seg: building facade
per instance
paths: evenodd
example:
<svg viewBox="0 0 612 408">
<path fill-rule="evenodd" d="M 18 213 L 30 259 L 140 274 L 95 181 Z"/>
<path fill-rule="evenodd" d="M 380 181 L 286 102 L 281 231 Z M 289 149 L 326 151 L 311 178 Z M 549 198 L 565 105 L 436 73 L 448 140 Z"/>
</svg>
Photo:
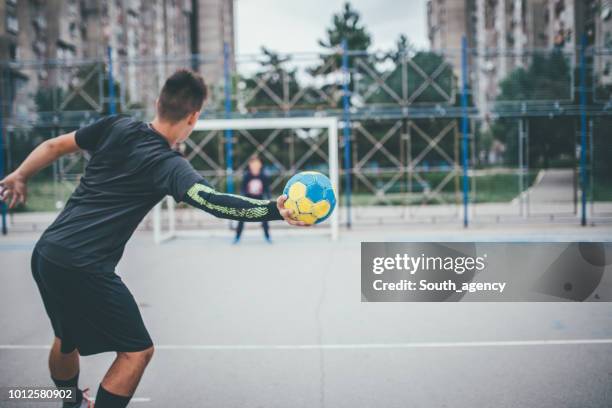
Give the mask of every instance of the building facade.
<svg viewBox="0 0 612 408">
<path fill-rule="evenodd" d="M 477 51 L 478 58 L 470 58 L 470 79 L 474 86 L 474 99 L 482 113 L 489 112 L 498 93 L 500 81 L 515 69 L 527 66 L 534 51 L 557 48 L 574 56 L 574 64 L 577 57 L 576 49 L 581 46 L 581 40 L 584 34 L 588 46 L 612 47 L 612 0 L 428 0 L 428 30 L 430 43 L 433 50 L 459 47 L 461 36 L 467 35 L 469 47 Z M 606 54 L 594 58 L 596 73 L 607 83 L 612 83 L 612 60 Z M 460 59 L 456 57 L 451 61 L 456 76 L 460 77 Z"/>
<path fill-rule="evenodd" d="M 224 44 L 228 46 L 229 67 L 232 71 L 235 67 L 234 10 L 233 0 L 196 0 L 197 4 L 198 25 L 199 29 L 197 33 L 197 50 L 204 62 L 200 69 L 207 80 L 211 83 L 219 83 L 223 80 L 224 70 L 223 62 Z"/>
<path fill-rule="evenodd" d="M 11 69 L 10 75 L 5 75 L 2 90 L 6 114 L 14 116 L 20 108 L 25 113 L 35 111 L 34 100 L 41 89 L 56 87 L 69 91 L 79 84 L 75 83 L 76 68 L 69 68 L 83 63 L 107 60 L 109 50 L 114 62 L 113 75 L 120 84 L 120 97 L 126 108 L 140 108 L 152 111 L 155 98 L 167 75 L 179 67 L 190 67 L 200 70 L 210 84 L 223 80 L 223 46 L 227 43 L 232 68 L 234 64 L 234 0 L 0 0 L 0 58 L 4 61 L 20 61 L 19 68 Z M 198 54 L 202 63 L 198 64 L 194 54 Z"/>
</svg>

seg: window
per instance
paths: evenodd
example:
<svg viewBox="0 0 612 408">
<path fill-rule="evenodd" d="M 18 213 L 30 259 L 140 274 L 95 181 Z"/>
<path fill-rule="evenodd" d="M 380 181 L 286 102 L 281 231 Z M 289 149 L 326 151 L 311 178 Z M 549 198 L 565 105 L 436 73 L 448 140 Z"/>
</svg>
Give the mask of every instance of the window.
<svg viewBox="0 0 612 408">
<path fill-rule="evenodd" d="M 9 59 L 13 61 L 17 60 L 18 58 L 18 49 L 16 44 L 12 43 L 9 46 Z"/>
<path fill-rule="evenodd" d="M 6 23 L 7 31 L 12 32 L 10 33 L 16 34 L 18 33 L 19 27 L 18 20 L 16 16 L 11 14 L 7 14 L 6 19 Z"/>
<path fill-rule="evenodd" d="M 612 32 L 608 31 L 605 33 L 604 40 L 604 45 L 607 49 L 608 48 L 612 47 Z"/>
</svg>

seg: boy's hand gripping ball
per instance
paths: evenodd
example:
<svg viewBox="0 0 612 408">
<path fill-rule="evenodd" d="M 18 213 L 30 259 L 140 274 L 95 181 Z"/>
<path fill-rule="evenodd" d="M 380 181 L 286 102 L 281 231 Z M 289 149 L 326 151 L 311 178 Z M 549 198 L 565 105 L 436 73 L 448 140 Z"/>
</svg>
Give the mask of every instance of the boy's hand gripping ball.
<svg viewBox="0 0 612 408">
<path fill-rule="evenodd" d="M 304 171 L 293 176 L 287 183 L 283 192 L 288 197 L 284 204 L 285 208 L 293 210 L 295 219 L 305 222 L 307 224 L 314 224 L 321 223 L 331 215 L 336 205 L 336 197 L 331 183 L 328 177 L 320 173 L 312 171 Z"/>
</svg>

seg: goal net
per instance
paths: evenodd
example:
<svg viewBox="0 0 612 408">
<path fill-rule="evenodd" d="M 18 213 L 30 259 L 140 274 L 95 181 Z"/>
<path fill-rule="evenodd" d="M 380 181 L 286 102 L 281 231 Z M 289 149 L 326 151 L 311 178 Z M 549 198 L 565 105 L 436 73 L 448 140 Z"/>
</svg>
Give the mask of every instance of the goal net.
<svg viewBox="0 0 612 408">
<path fill-rule="evenodd" d="M 249 158 L 255 153 L 263 160 L 265 173 L 268 177 L 273 198 L 281 194 L 286 181 L 297 172 L 305 170 L 316 170 L 328 175 L 338 198 L 338 119 L 334 117 L 299 117 L 293 118 L 221 119 L 198 120 L 192 135 L 185 144 L 184 156 L 205 179 L 220 191 L 227 191 L 231 184 L 235 193 L 240 193 L 240 183 Z M 179 237 L 208 237 L 218 235 L 229 237 L 228 228 L 236 224 L 214 218 L 210 215 L 182 204 L 177 205 L 169 195 L 153 209 L 152 222 L 155 242 L 159 243 Z M 328 235 L 334 240 L 339 236 L 338 207 L 327 221 L 308 230 L 308 234 L 319 232 Z M 283 226 L 281 234 L 298 234 L 306 232 Z M 228 131 L 232 140 L 232 153 L 228 155 L 227 149 Z"/>
</svg>

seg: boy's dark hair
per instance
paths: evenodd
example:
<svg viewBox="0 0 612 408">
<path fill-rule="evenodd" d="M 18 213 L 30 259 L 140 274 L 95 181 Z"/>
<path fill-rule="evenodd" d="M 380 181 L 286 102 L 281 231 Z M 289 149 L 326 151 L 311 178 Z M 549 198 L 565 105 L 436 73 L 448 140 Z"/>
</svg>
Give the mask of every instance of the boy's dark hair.
<svg viewBox="0 0 612 408">
<path fill-rule="evenodd" d="M 185 69 L 180 69 L 173 73 L 165 82 L 159 95 L 157 111 L 159 117 L 164 120 L 175 123 L 183 119 L 193 112 L 201 110 L 203 104 L 207 97 L 207 87 L 202 77 L 198 74 L 192 71 Z"/>
<path fill-rule="evenodd" d="M 257 154 L 254 154 L 250 156 L 248 162 L 249 163 L 256 161 L 259 161 L 261 163 L 263 162 Z"/>
</svg>

